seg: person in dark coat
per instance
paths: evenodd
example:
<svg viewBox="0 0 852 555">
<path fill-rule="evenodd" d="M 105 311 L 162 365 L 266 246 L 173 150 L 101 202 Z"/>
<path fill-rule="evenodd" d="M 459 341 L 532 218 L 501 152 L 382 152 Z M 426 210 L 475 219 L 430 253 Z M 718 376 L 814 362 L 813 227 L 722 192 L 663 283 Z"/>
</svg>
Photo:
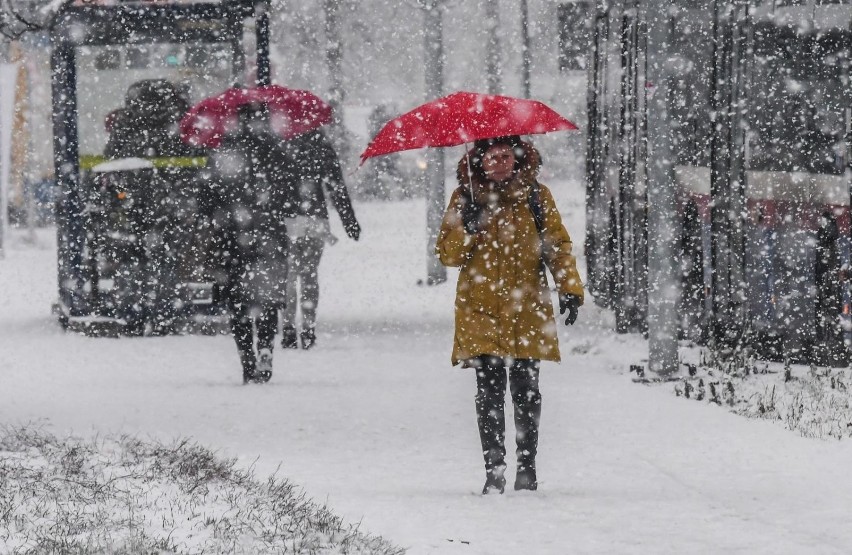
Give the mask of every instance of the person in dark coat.
<svg viewBox="0 0 852 555">
<path fill-rule="evenodd" d="M 213 202 L 212 220 L 219 242 L 221 266 L 224 273 L 224 290 L 232 316 L 231 325 L 242 365 L 244 382 L 266 382 L 271 378 L 273 345 L 277 327 L 277 313 L 285 301 L 285 287 L 287 271 L 288 240 L 285 219 L 280 207 L 295 203 L 291 181 L 286 177 L 287 156 L 270 126 L 268 109 L 265 104 L 250 104 L 240 108 L 238 129 L 224 138 L 222 144 L 211 152 L 208 163 L 213 187 L 209 200 Z"/>
<path fill-rule="evenodd" d="M 187 181 L 194 180 L 195 169 L 176 166 L 166 166 L 157 169 L 158 179 L 146 183 L 145 194 L 135 201 L 137 215 L 142 204 L 147 205 L 149 214 L 156 218 L 140 237 L 145 237 L 144 257 L 148 261 L 143 265 L 150 275 L 146 281 L 151 290 L 144 294 L 141 287 L 135 287 L 132 293 L 146 296 L 152 333 L 156 335 L 173 333 L 184 306 L 179 296 L 179 283 L 188 281 L 182 260 L 191 250 L 184 247 L 195 237 L 197 216 L 194 210 L 185 208 L 192 203 Z M 109 133 L 103 156 L 114 159 L 131 158 L 195 157 L 204 154 L 201 149 L 185 144 L 180 138 L 178 123 L 188 110 L 189 103 L 183 90 L 172 82 L 162 79 L 148 79 L 133 83 L 128 89 L 123 106 L 109 113 L 106 123 Z"/>
<path fill-rule="evenodd" d="M 291 240 L 290 267 L 287 284 L 287 301 L 282 312 L 282 347 L 297 348 L 299 338 L 303 349 L 310 349 L 315 343 L 316 314 L 319 298 L 318 268 L 326 241 L 333 244 L 336 240 L 330 232 L 329 213 L 326 203 L 326 191 L 340 217 L 347 236 L 357 241 L 361 232 L 344 181 L 339 159 L 331 143 L 322 130 L 317 129 L 295 137 L 284 144 L 290 158 L 289 172 L 298 192 L 299 201 L 293 212 L 290 205 L 282 205 L 282 211 L 288 212 L 287 225 Z M 301 308 L 301 322 L 297 321 L 297 307 Z"/>
<path fill-rule="evenodd" d="M 124 106 L 110 114 L 108 141 L 104 151 L 107 158 L 145 157 L 167 157 L 194 156 L 199 154 L 198 149 L 188 145 L 180 139 L 178 123 L 190 107 L 184 93 L 170 81 L 159 79 L 138 81 L 129 87 L 127 92 Z"/>
</svg>

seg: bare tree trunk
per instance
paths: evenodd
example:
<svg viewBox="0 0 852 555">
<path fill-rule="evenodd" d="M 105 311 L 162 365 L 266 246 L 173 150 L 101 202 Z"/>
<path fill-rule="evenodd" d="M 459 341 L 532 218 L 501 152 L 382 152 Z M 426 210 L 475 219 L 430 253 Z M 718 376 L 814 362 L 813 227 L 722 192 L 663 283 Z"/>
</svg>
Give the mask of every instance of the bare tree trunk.
<svg viewBox="0 0 852 555">
<path fill-rule="evenodd" d="M 520 4 L 521 12 L 522 55 L 522 76 L 523 98 L 530 98 L 531 92 L 531 79 L 530 75 L 531 69 L 531 46 L 529 30 L 528 0 L 521 0 Z"/>
<path fill-rule="evenodd" d="M 678 214 L 674 181 L 673 154 L 670 131 L 669 99 L 670 77 L 667 65 L 669 56 L 670 30 L 669 1 L 649 2 L 647 9 L 648 35 L 648 79 L 655 89 L 648 107 L 648 190 L 647 194 L 648 216 L 648 305 L 649 370 L 664 375 L 675 373 L 678 363 L 677 338 L 679 325 L 678 316 L 678 302 L 680 298 L 679 254 L 678 247 L 679 231 L 676 220 Z"/>
<path fill-rule="evenodd" d="M 426 150 L 427 160 L 426 192 L 427 230 L 428 237 L 427 246 L 427 284 L 435 284 L 446 281 L 446 270 L 434 253 L 437 237 L 439 232 L 445 206 L 444 154 L 442 149 L 434 148 Z M 443 47 L 441 5 L 440 0 L 423 0 L 422 5 L 424 12 L 424 47 L 425 91 L 427 100 L 432 100 L 443 95 Z"/>
<path fill-rule="evenodd" d="M 491 94 L 499 94 L 501 91 L 501 57 L 499 37 L 498 33 L 500 25 L 497 0 L 486 0 L 485 7 L 485 22 L 488 32 L 488 36 L 486 58 L 486 67 L 488 92 Z"/>
<path fill-rule="evenodd" d="M 327 44 L 326 49 L 326 61 L 329 78 L 328 100 L 333 110 L 333 124 L 331 138 L 340 158 L 344 163 L 348 158 L 349 146 L 343 124 L 343 115 L 342 111 L 345 98 L 345 93 L 343 85 L 342 40 L 340 29 L 339 9 L 341 0 L 324 0 L 325 30 Z"/>
</svg>

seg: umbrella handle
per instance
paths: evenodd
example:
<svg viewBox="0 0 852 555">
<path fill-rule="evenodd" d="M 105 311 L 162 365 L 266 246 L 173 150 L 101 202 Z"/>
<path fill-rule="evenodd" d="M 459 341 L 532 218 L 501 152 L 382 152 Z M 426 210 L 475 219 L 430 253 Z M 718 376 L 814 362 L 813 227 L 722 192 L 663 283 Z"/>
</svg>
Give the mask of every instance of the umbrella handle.
<svg viewBox="0 0 852 555">
<path fill-rule="evenodd" d="M 471 169 L 470 148 L 468 148 L 468 144 L 466 141 L 465 146 L 465 155 L 467 159 L 467 163 L 466 165 L 468 177 L 468 185 L 470 197 L 472 202 L 475 202 L 473 194 L 472 169 Z"/>
</svg>

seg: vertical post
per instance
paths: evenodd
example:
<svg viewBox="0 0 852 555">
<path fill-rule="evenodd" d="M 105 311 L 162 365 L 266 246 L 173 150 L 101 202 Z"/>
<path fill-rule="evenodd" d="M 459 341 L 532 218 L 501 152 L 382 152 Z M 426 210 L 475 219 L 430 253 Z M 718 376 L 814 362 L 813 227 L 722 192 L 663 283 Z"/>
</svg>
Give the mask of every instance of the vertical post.
<svg viewBox="0 0 852 555">
<path fill-rule="evenodd" d="M 255 27 L 256 39 L 256 84 L 259 86 L 271 85 L 270 48 L 269 39 L 270 25 L 269 6 L 268 2 L 264 1 L 255 3 L 256 29 Z"/>
<path fill-rule="evenodd" d="M 593 214 L 590 210 L 598 185 L 596 168 L 599 155 L 597 145 L 599 132 L 598 117 L 598 93 L 600 74 L 599 70 L 600 66 L 599 57 L 601 55 L 599 43 L 601 39 L 600 34 L 599 16 L 596 8 L 592 16 L 592 37 L 588 52 L 587 73 L 587 99 L 586 160 L 585 170 L 586 182 L 585 200 L 586 206 L 586 240 L 584 246 L 584 253 L 589 263 L 588 276 L 590 287 L 596 288 L 594 264 L 590 259 L 594 257 L 591 247 L 590 239 L 594 234 L 594 228 L 592 224 L 594 220 Z"/>
<path fill-rule="evenodd" d="M 844 111 L 845 120 L 844 149 L 843 153 L 844 173 L 845 182 L 850 195 L 850 209 L 852 209 L 852 108 L 846 108 Z M 844 61 L 843 74 L 848 84 L 849 77 L 849 61 Z"/>
<path fill-rule="evenodd" d="M 8 229 L 8 179 L 4 179 L 0 176 L 0 259 L 5 258 L 5 247 L 7 239 Z M 2 89 L 2 96 L 9 94 L 14 98 L 15 80 L 10 77 L 5 69 L 8 65 L 9 56 L 9 44 L 5 44 L 0 47 L 0 65 L 3 69 L 3 81 L 6 85 Z M 8 176 L 8 165 L 9 161 L 2 161 L 0 164 L 0 173 L 6 172 Z M 9 121 L 0 126 L 0 134 L 7 131 L 3 127 L 13 122 Z M 0 148 L 4 147 L 3 141 L 0 139 Z M 2 103 L 0 103 L 0 111 L 3 111 Z M 8 88 L 13 90 L 9 93 Z"/>
<path fill-rule="evenodd" d="M 228 13 L 227 26 L 227 31 L 230 37 L 232 61 L 232 86 L 237 87 L 245 86 L 246 63 L 243 42 L 243 21 L 236 11 L 232 10 Z"/>
<path fill-rule="evenodd" d="M 24 132 L 21 179 L 26 212 L 27 234 L 27 239 L 31 244 L 36 241 L 35 226 L 36 216 L 34 182 L 29 166 L 32 159 L 33 145 L 33 131 L 34 109 L 32 100 L 29 98 L 33 90 L 33 78 L 35 65 L 32 59 L 33 45 L 31 37 L 21 37 L 21 54 L 24 84 L 23 86 L 27 100 L 22 114 Z"/>
<path fill-rule="evenodd" d="M 604 269 L 606 256 L 605 245 L 607 234 L 603 218 L 598 216 L 604 209 L 603 192 L 604 188 L 604 167 L 606 151 L 607 104 L 606 86 L 607 48 L 609 29 L 609 14 L 602 2 L 597 2 L 593 13 L 592 40 L 589 56 L 589 88 L 587 97 L 588 113 L 586 176 L 586 238 L 584 249 L 588 264 L 589 288 L 599 297 L 603 296 L 607 303 L 611 300 L 608 294 L 604 295 L 606 278 Z"/>
<path fill-rule="evenodd" d="M 729 289 L 725 279 L 727 275 L 727 264 L 723 257 L 727 245 L 726 236 L 725 215 L 726 209 L 723 192 L 721 188 L 719 163 L 722 158 L 720 151 L 722 146 L 718 121 L 721 104 L 721 95 L 720 86 L 721 78 L 720 65 L 721 39 L 719 15 L 719 0 L 713 0 L 711 77 L 710 88 L 710 115 L 711 131 L 710 154 L 711 208 L 710 212 L 711 226 L 711 294 L 712 314 L 710 320 L 711 336 L 716 344 L 720 341 L 724 332 L 722 328 L 727 304 L 725 298 Z"/>
<path fill-rule="evenodd" d="M 324 5 L 326 45 L 326 61 L 329 78 L 329 101 L 336 113 L 344 100 L 344 93 L 342 81 L 342 52 L 340 36 L 339 14 L 340 0 L 325 0 Z"/>
<path fill-rule="evenodd" d="M 54 132 L 54 162 L 58 193 L 56 221 L 57 239 L 57 264 L 59 295 L 61 301 L 75 314 L 83 310 L 85 300 L 81 291 L 84 279 L 83 254 L 85 239 L 83 216 L 79 187 L 79 161 L 76 92 L 76 63 L 74 46 L 54 36 L 51 58 L 53 107 L 52 117 Z"/>
<path fill-rule="evenodd" d="M 326 63 L 329 79 L 328 99 L 333 111 L 334 120 L 332 130 L 332 141 L 342 161 L 348 160 L 349 147 L 343 126 L 343 115 L 342 111 L 345 99 L 345 92 L 343 84 L 342 43 L 340 28 L 340 0 L 324 0 L 325 31 L 326 39 Z"/>
<path fill-rule="evenodd" d="M 530 76 L 531 68 L 531 49 L 529 27 L 528 0 L 521 0 L 520 4 L 521 14 L 522 55 L 522 92 L 523 98 L 530 98 L 531 92 L 531 80 Z"/>
<path fill-rule="evenodd" d="M 711 121 L 712 125 L 710 170 L 711 176 L 711 207 L 712 307 L 713 312 L 712 325 L 713 339 L 719 347 L 726 349 L 733 348 L 738 340 L 742 326 L 739 314 L 743 301 L 742 283 L 743 279 L 744 245 L 742 214 L 745 208 L 744 186 L 733 172 L 733 134 L 734 130 L 732 121 L 734 76 L 732 72 L 733 66 L 733 35 L 732 8 L 727 0 L 714 0 L 713 36 L 714 40 L 711 92 Z"/>
<path fill-rule="evenodd" d="M 729 188 L 731 199 L 730 222 L 732 299 L 736 310 L 735 325 L 730 328 L 741 335 L 744 330 L 744 312 L 747 308 L 746 297 L 746 256 L 745 252 L 747 239 L 745 218 L 747 213 L 746 186 L 746 176 L 744 160 L 745 140 L 746 129 L 741 115 L 745 104 L 742 100 L 747 90 L 743 85 L 744 73 L 744 64 L 748 64 L 748 56 L 746 35 L 748 23 L 747 5 L 738 6 L 739 2 L 735 0 L 729 4 L 727 16 L 727 85 L 726 90 L 728 115 L 727 121 L 728 162 L 727 166 Z"/>
<path fill-rule="evenodd" d="M 434 254 L 435 246 L 445 207 L 445 180 L 444 155 L 441 149 L 434 148 L 426 150 L 427 162 L 426 204 L 427 220 L 427 284 L 433 285 L 446 281 L 446 270 Z M 425 0 L 422 4 L 424 11 L 424 45 L 425 91 L 427 100 L 432 100 L 443 95 L 443 45 L 442 18 L 439 0 Z"/>
<path fill-rule="evenodd" d="M 679 230 L 676 222 L 678 213 L 672 157 L 673 151 L 671 140 L 669 106 L 670 78 L 668 64 L 671 27 L 670 1 L 654 1 L 647 4 L 646 20 L 648 24 L 648 79 L 655 89 L 648 106 L 648 192 L 648 299 L 649 369 L 664 376 L 676 372 L 678 363 L 677 341 L 678 327 L 678 303 L 680 296 L 679 255 L 677 249 Z"/>
<path fill-rule="evenodd" d="M 486 0 L 485 5 L 485 23 L 488 34 L 486 60 L 487 85 L 489 94 L 499 94 L 501 91 L 501 58 L 499 36 L 498 32 L 500 23 L 497 0 Z"/>
<path fill-rule="evenodd" d="M 8 200 L 11 172 L 12 152 L 12 133 L 14 114 L 14 107 L 16 87 L 16 64 L 4 62 L 0 66 L 0 76 L 3 83 L 0 87 L 0 259 L 5 258 L 5 246 L 8 240 L 9 220 Z"/>
<path fill-rule="evenodd" d="M 631 93 L 629 82 L 630 81 L 628 28 L 629 18 L 625 10 L 620 17 L 619 39 L 620 57 L 619 75 L 620 81 L 618 115 L 618 124 L 616 138 L 618 169 L 618 186 L 616 198 L 613 242 L 615 246 L 614 253 L 614 295 L 615 328 L 618 333 L 628 332 L 628 307 L 633 303 L 628 294 L 629 288 L 628 282 L 630 273 L 628 267 L 630 258 L 628 238 L 630 234 L 628 230 L 627 214 L 630 204 L 631 191 L 628 182 L 629 162 L 628 158 L 629 146 L 628 132 L 630 116 L 628 106 Z"/>
</svg>

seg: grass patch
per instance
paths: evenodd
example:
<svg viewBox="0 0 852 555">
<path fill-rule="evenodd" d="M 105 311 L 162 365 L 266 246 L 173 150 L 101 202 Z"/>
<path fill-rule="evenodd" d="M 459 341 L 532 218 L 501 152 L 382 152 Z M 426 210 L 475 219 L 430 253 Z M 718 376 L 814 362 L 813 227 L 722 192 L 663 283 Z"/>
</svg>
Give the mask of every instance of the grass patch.
<svg viewBox="0 0 852 555">
<path fill-rule="evenodd" d="M 683 365 L 674 386 L 674 394 L 690 399 L 725 406 L 734 413 L 748 417 L 775 421 L 805 437 L 824 439 L 842 439 L 852 437 L 852 371 L 827 367 L 795 365 L 757 361 L 748 351 L 723 358 L 712 356 L 712 352 L 701 352 L 700 363 Z"/>
<path fill-rule="evenodd" d="M 0 428 L 0 553 L 70 553 L 74 554 L 107 553 L 145 554 L 156 553 L 355 553 L 400 554 L 404 551 L 379 537 L 367 535 L 309 499 L 286 479 L 273 476 L 264 481 L 256 478 L 251 470 L 238 469 L 233 459 L 222 459 L 208 449 L 185 440 L 168 445 L 127 436 L 91 439 L 59 438 L 33 426 Z"/>
</svg>

